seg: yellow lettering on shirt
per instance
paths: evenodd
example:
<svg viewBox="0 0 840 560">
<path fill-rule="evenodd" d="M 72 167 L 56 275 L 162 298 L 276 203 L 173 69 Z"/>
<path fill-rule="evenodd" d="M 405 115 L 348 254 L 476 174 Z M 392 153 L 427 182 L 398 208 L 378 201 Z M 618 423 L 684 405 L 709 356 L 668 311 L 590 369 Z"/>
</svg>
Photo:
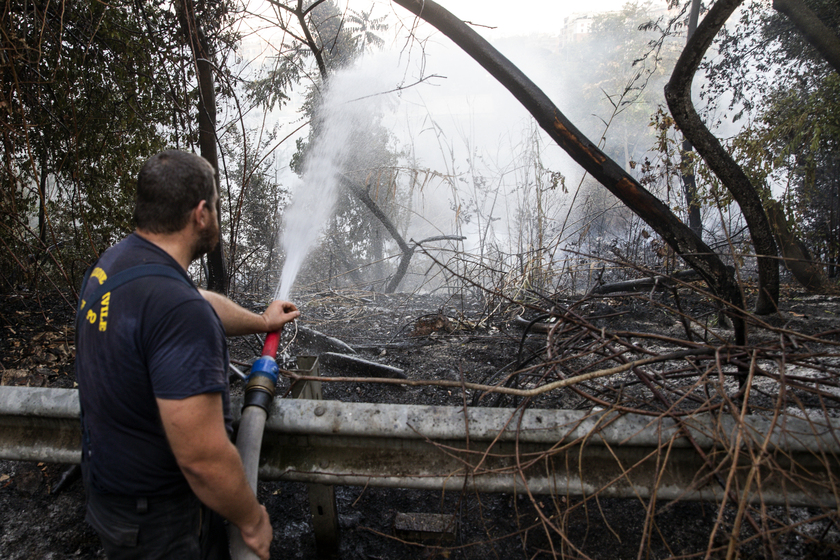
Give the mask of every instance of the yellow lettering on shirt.
<svg viewBox="0 0 840 560">
<path fill-rule="evenodd" d="M 88 310 L 86 317 L 87 320 L 92 324 L 96 322 L 97 316 L 92 310 Z"/>
<path fill-rule="evenodd" d="M 97 278 L 101 286 L 107 279 L 107 275 L 103 269 L 96 267 L 91 274 L 91 278 Z"/>
<path fill-rule="evenodd" d="M 107 323 L 106 319 L 108 315 L 110 299 L 110 291 L 103 296 L 101 300 L 101 304 L 99 326 L 99 331 L 102 332 L 106 331 L 107 327 Z"/>
</svg>

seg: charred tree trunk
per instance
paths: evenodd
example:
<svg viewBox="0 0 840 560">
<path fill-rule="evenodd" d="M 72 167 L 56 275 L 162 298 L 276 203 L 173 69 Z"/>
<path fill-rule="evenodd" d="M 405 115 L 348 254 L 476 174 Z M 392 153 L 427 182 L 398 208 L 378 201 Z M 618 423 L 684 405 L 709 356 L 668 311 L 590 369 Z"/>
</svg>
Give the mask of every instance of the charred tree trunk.
<svg viewBox="0 0 840 560">
<path fill-rule="evenodd" d="M 682 177 L 684 194 L 688 211 L 689 226 L 694 233 L 702 239 L 702 223 L 700 203 L 697 193 L 696 179 L 693 168 L 693 147 L 690 141 L 684 139 L 681 152 L 681 167 L 680 172 Z M 700 0 L 692 0 L 687 37 L 688 41 L 696 30 L 699 18 L 700 4 Z"/>
<path fill-rule="evenodd" d="M 47 245 L 47 229 L 46 206 L 47 171 L 47 156 L 43 155 L 40 162 L 39 193 L 38 194 L 39 199 L 38 220 L 38 232 L 39 240 L 41 245 L 40 249 L 46 249 Z"/>
<path fill-rule="evenodd" d="M 680 130 L 730 192 L 739 205 L 749 228 L 753 245 L 757 254 L 759 278 L 759 292 L 755 307 L 756 314 L 773 313 L 777 308 L 779 293 L 778 251 L 769 222 L 757 192 L 746 174 L 707 128 L 695 110 L 691 98 L 691 88 L 694 76 L 704 55 L 717 33 L 742 0 L 719 0 L 704 18 L 688 42 L 676 65 L 669 82 L 665 88 L 665 95 L 670 110 Z"/>
<path fill-rule="evenodd" d="M 381 223 L 398 245 L 402 253 L 401 261 L 394 276 L 385 288 L 385 293 L 393 293 L 396 289 L 407 271 L 411 258 L 414 252 L 414 247 L 409 247 L 390 219 L 379 207 L 364 188 L 348 180 L 343 180 L 344 184 L 358 200 L 362 202 L 368 209 Z"/>
<path fill-rule="evenodd" d="M 681 165 L 681 174 L 682 178 L 684 195 L 688 211 L 689 227 L 697 236 L 702 238 L 703 229 L 701 211 L 699 198 L 697 192 L 696 178 L 693 169 L 692 155 L 693 151 L 693 147 L 690 141 L 684 140 L 682 144 Z"/>
<path fill-rule="evenodd" d="M 214 167 L 217 187 L 219 186 L 219 173 L 215 124 L 216 126 L 216 105 L 213 69 L 213 54 L 206 36 L 199 27 L 196 19 L 192 0 L 181 0 L 176 6 L 182 29 L 186 36 L 193 52 L 198 80 L 199 92 L 198 118 L 199 124 L 199 146 L 201 155 Z M 225 261 L 223 240 L 220 236 L 218 245 L 207 255 L 208 265 L 208 289 L 223 294 L 228 293 L 229 283 Z M 217 202 L 217 215 L 221 232 L 221 198 Z"/>
<path fill-rule="evenodd" d="M 467 25 L 431 0 L 394 0 L 399 4 L 437 28 L 480 64 L 515 96 L 557 144 L 561 147 L 579 164 L 650 226 L 693 268 L 699 273 L 720 298 L 730 306 L 727 310 L 733 320 L 737 344 L 746 343 L 746 324 L 742 315 L 743 301 L 739 287 L 723 263 L 703 241 L 673 214 L 665 204 L 648 191 L 579 131 L 537 86 L 514 65 Z"/>
<path fill-rule="evenodd" d="M 836 181 L 833 185 L 833 192 L 835 193 L 833 197 L 834 202 L 831 204 L 829 212 L 829 230 L 826 241 L 826 254 L 829 265 L 829 277 L 833 279 L 838 276 L 838 265 L 840 265 L 840 204 L 837 203 L 840 201 L 840 181 Z"/>
<path fill-rule="evenodd" d="M 316 6 L 320 4 L 325 0 L 318 0 L 303 10 L 303 4 L 301 0 L 298 0 L 298 4 L 294 12 L 298 19 L 298 22 L 304 32 L 305 42 L 314 56 L 321 76 L 324 82 L 327 82 L 328 74 L 326 64 L 323 55 L 323 48 L 319 47 L 312 35 L 306 22 L 306 17 Z"/>
<path fill-rule="evenodd" d="M 36 248 L 31 258 L 32 272 L 32 281 L 31 286 L 32 290 L 36 290 L 42 261 L 45 260 L 48 253 L 47 238 L 47 220 L 46 199 L 47 177 L 47 158 L 46 153 L 41 156 L 40 161 L 38 192 L 38 237 L 40 244 L 35 245 Z M 41 252 L 44 252 L 44 258 L 41 257 Z"/>
</svg>

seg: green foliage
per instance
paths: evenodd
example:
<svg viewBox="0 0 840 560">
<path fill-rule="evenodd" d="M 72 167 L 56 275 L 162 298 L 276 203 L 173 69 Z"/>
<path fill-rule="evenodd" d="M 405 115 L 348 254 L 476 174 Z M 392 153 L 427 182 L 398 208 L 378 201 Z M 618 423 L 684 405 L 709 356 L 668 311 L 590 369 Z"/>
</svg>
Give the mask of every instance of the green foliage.
<svg viewBox="0 0 840 560">
<path fill-rule="evenodd" d="M 264 110 L 269 111 L 282 107 L 289 101 L 289 94 L 294 86 L 300 81 L 302 75 L 301 62 L 305 57 L 306 49 L 301 44 L 295 44 L 282 53 L 272 57 L 270 67 L 255 79 L 248 82 L 245 87 L 247 98 L 250 102 L 262 106 Z"/>
<path fill-rule="evenodd" d="M 0 178 L 5 195 L 0 201 L 1 240 L 0 269 L 16 271 L 7 278 L 3 290 L 24 277 L 34 279 L 32 262 L 41 262 L 50 246 L 48 274 L 64 275 L 70 286 L 78 286 L 78 274 L 97 254 L 131 230 L 135 176 L 140 165 L 149 156 L 167 146 L 190 147 L 195 136 L 195 92 L 192 56 L 169 4 L 157 0 L 108 2 L 37 2 L 10 0 L 0 10 L 0 26 L 5 31 L 0 40 L 0 69 L 4 86 L 0 95 L 4 156 Z M 222 31 L 229 2 L 199 3 L 200 24 L 218 45 L 232 44 L 234 37 Z M 18 257 L 22 254 L 31 256 L 26 262 Z"/>
<path fill-rule="evenodd" d="M 717 89 L 726 85 L 732 88 L 734 96 L 730 109 L 738 111 L 750 110 L 753 117 L 732 143 L 733 152 L 755 184 L 784 187 L 783 196 L 787 213 L 799 234 L 819 259 L 829 264 L 829 273 L 835 273 L 840 255 L 840 164 L 840 78 L 784 16 L 760 4 L 752 4 L 744 10 L 739 28 L 726 34 L 721 46 L 722 57 L 711 67 L 712 75 L 727 78 L 707 89 L 709 94 L 717 94 Z M 835 32 L 840 31 L 840 5 L 830 0 L 808 0 L 807 5 Z M 750 68 L 761 69 L 762 73 L 747 73 Z M 763 196 L 770 197 L 769 190 L 765 189 Z"/>
<path fill-rule="evenodd" d="M 654 10 L 651 3 L 628 3 L 619 11 L 595 15 L 589 32 L 582 41 L 570 43 L 562 49 L 561 56 L 567 60 L 596 60 L 583 68 L 573 65 L 564 80 L 572 91 L 580 92 L 583 101 L 576 106 L 587 112 L 575 114 L 573 109 L 569 116 L 573 121 L 582 123 L 586 133 L 591 136 L 600 136 L 604 151 L 612 158 L 628 168 L 640 160 L 654 141 L 653 131 L 647 126 L 652 115 L 663 101 L 663 88 L 681 47 L 673 36 L 663 36 L 659 28 L 661 16 L 652 15 Z M 591 119 L 592 106 L 597 122 Z"/>
<path fill-rule="evenodd" d="M 794 227 L 819 258 L 833 266 L 837 264 L 840 235 L 838 220 L 840 213 L 840 139 L 840 77 L 835 73 L 826 74 L 821 83 L 809 83 L 808 87 L 781 89 L 768 96 L 763 113 L 757 123 L 738 137 L 737 142 L 753 175 L 786 185 L 785 200 L 789 217 L 793 217 Z"/>
<path fill-rule="evenodd" d="M 386 16 L 382 16 L 377 18 L 372 17 L 374 6 L 371 6 L 370 10 L 358 12 L 350 9 L 345 28 L 351 34 L 354 50 L 358 52 L 382 48 L 386 42 L 377 34 L 388 30 L 388 24 L 385 23 Z"/>
<path fill-rule="evenodd" d="M 700 94 L 712 111 L 718 109 L 722 100 L 728 100 L 725 109 L 739 118 L 755 108 L 761 112 L 760 104 L 777 89 L 787 89 L 795 84 L 810 89 L 830 70 L 827 63 L 785 16 L 773 10 L 768 2 L 760 0 L 750 0 L 740 12 L 738 25 L 723 28 L 716 43 L 719 56 L 711 57 L 703 64 L 707 79 Z M 827 25 L 836 32 L 840 29 L 840 10 L 836 0 L 806 0 L 805 4 Z"/>
<path fill-rule="evenodd" d="M 378 218 L 355 196 L 347 189 L 341 189 L 334 214 L 326 234 L 326 242 L 310 257 L 308 270 L 302 272 L 303 283 L 331 279 L 351 271 L 344 279 L 355 282 L 384 280 L 390 268 L 383 261 L 390 236 Z M 380 115 L 370 115 L 370 123 L 355 132 L 353 143 L 348 149 L 346 160 L 352 163 L 341 179 L 365 190 L 384 215 L 397 226 L 406 219 L 405 210 L 397 204 L 400 189 L 396 171 L 399 154 L 392 146 L 393 140 L 388 130 L 379 124 Z M 327 1 L 319 5 L 312 11 L 308 21 L 311 35 L 315 40 L 329 75 L 347 66 L 368 51 L 380 47 L 385 43 L 377 34 L 388 29 L 384 17 L 372 17 L 373 8 L 367 11 L 342 13 L 335 2 Z M 300 175 L 312 139 L 319 134 L 321 123 L 317 117 L 321 91 L 321 81 L 316 79 L 310 87 L 302 111 L 311 121 L 308 139 L 297 139 L 297 150 L 290 163 L 291 169 Z M 303 57 L 297 45 L 294 51 L 300 56 L 297 65 Z"/>
</svg>

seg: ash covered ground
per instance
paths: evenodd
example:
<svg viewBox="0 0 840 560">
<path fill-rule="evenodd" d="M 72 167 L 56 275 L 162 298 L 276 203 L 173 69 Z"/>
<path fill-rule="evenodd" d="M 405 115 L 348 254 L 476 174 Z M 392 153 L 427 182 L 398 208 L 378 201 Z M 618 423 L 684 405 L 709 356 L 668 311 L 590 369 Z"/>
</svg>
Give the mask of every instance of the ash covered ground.
<svg viewBox="0 0 840 560">
<path fill-rule="evenodd" d="M 339 558 L 354 559 L 435 558 L 550 558 L 552 554 L 596 558 L 638 558 L 643 533 L 651 535 L 645 558 L 663 558 L 701 553 L 710 545 L 724 546 L 724 535 L 710 537 L 719 509 L 713 504 L 685 503 L 659 504 L 653 532 L 646 523 L 646 501 L 602 499 L 585 508 L 571 508 L 564 497 L 485 494 L 351 487 L 335 488 L 341 530 Z M 308 297 L 300 301 L 303 315 L 298 324 L 346 342 L 367 360 L 402 369 L 409 379 L 445 379 L 491 384 L 527 355 L 538 354 L 545 345 L 545 336 L 537 333 L 525 337 L 514 319 L 520 315 L 530 320 L 537 312 L 501 302 L 441 295 L 379 294 L 360 292 L 339 292 Z M 0 559 L 104 558 L 96 535 L 84 521 L 83 491 L 79 479 L 60 484 L 66 465 L 0 462 Z M 72 306 L 61 297 L 19 293 L 0 296 L 2 384 L 73 388 Z M 316 550 L 305 485 L 298 483 L 265 481 L 259 485 L 259 498 L 268 507 L 275 528 L 272 558 L 316 558 Z M 324 398 L 351 402 L 464 405 L 465 397 L 459 391 L 437 387 L 401 387 L 376 384 L 324 383 Z M 595 316 L 608 316 L 605 326 L 667 333 L 681 328 L 674 316 L 638 301 L 619 297 L 599 299 L 589 310 Z M 820 332 L 838 321 L 840 298 L 794 294 L 783 313 L 772 320 L 791 326 Z M 452 540 L 412 542 L 395 533 L 394 522 L 398 513 L 426 513 L 455 515 L 459 530 Z M 825 547 L 792 536 L 780 544 L 787 558 L 829 558 L 836 554 L 837 529 L 830 520 L 810 528 Z M 259 341 L 249 337 L 230 341 L 232 358 L 247 363 L 259 353 Z M 539 406 L 574 408 L 587 405 L 579 398 L 562 392 L 540 401 Z M 289 346 L 291 356 L 316 354 L 324 349 L 299 335 Z M 536 511 L 561 522 L 563 538 L 554 533 L 549 539 Z M 237 300 L 259 311 L 266 302 L 246 297 Z M 763 557 L 760 546 L 747 546 L 742 557 Z M 340 376 L 343 372 L 322 364 L 322 376 Z M 734 519 L 735 511 L 726 510 L 723 521 Z M 294 335 L 291 328 L 284 337 L 284 344 Z M 479 403 L 511 406 L 505 401 Z M 819 513 L 801 510 L 805 518 Z M 241 390 L 241 383 L 234 381 L 234 391 Z"/>
</svg>

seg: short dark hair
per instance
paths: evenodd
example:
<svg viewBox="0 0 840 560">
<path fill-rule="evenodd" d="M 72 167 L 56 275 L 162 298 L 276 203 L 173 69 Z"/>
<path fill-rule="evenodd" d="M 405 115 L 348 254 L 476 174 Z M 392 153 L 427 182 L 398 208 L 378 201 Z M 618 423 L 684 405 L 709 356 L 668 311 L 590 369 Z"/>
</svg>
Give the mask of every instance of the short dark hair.
<svg viewBox="0 0 840 560">
<path fill-rule="evenodd" d="M 176 150 L 167 150 L 153 156 L 141 167 L 138 177 L 134 215 L 135 223 L 138 228 L 154 233 L 172 233 L 182 230 L 187 224 L 189 212 L 195 208 L 202 200 L 212 203 L 216 192 L 215 174 L 214 169 L 208 161 L 197 155 Z"/>
</svg>

